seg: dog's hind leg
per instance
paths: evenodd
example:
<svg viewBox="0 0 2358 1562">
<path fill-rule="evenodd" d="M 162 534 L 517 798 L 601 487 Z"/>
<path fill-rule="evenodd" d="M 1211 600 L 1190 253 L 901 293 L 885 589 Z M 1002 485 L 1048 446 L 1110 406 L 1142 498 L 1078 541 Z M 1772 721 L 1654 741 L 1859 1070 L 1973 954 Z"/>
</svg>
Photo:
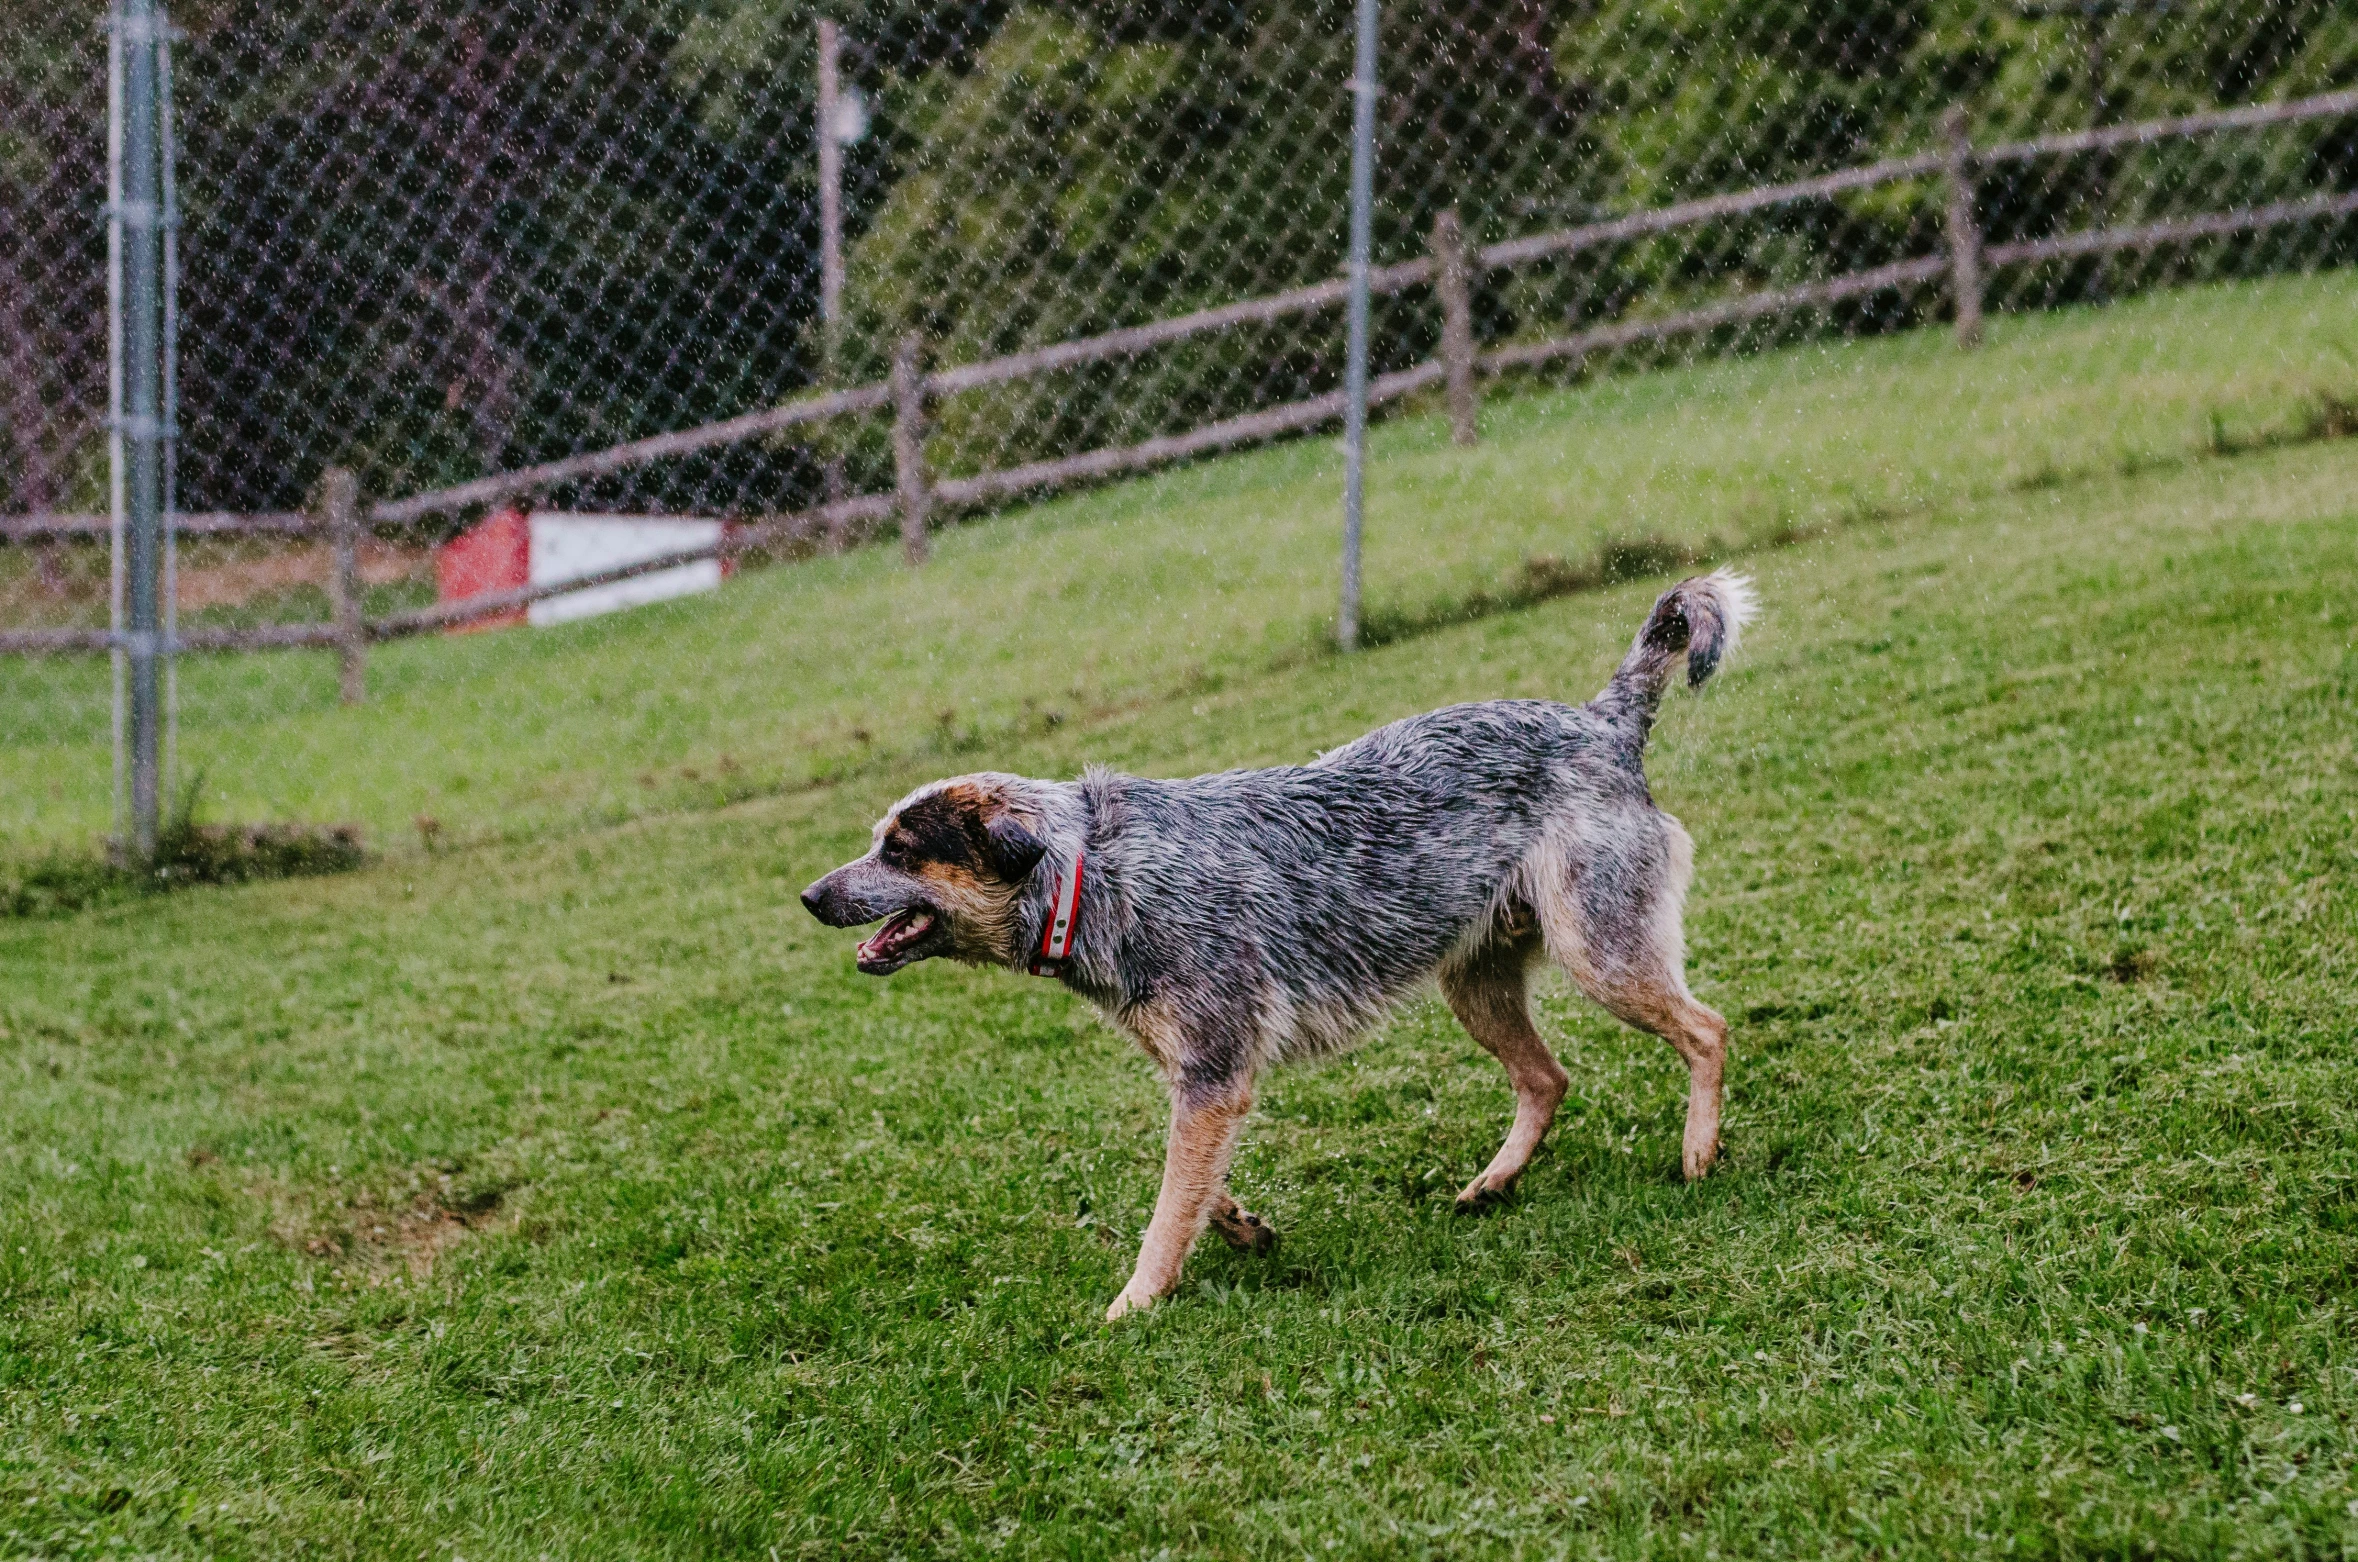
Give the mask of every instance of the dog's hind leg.
<svg viewBox="0 0 2358 1562">
<path fill-rule="evenodd" d="M 1684 977 L 1683 900 L 1691 877 L 1692 843 L 1674 818 L 1656 814 L 1667 831 L 1616 858 L 1594 857 L 1584 884 L 1540 907 L 1550 950 L 1588 997 L 1628 1024 L 1668 1040 L 1690 1069 L 1690 1088 L 1682 1145 L 1682 1173 L 1691 1181 L 1706 1175 L 1718 1157 L 1727 1030 L 1724 1018 L 1692 997 Z M 1607 885 L 1629 886 L 1623 893 L 1607 893 Z"/>
<path fill-rule="evenodd" d="M 1725 1018 L 1692 998 L 1676 973 L 1653 972 L 1624 975 L 1608 988 L 1589 990 L 1588 995 L 1628 1024 L 1662 1037 L 1673 1046 L 1690 1068 L 1690 1087 L 1682 1144 L 1682 1171 L 1690 1182 L 1706 1175 L 1718 1158 L 1727 1029 Z"/>
<path fill-rule="evenodd" d="M 1568 1077 L 1533 1026 L 1528 1007 L 1527 968 L 1536 946 L 1529 939 L 1487 946 L 1466 963 L 1446 968 L 1439 977 L 1443 994 L 1463 1027 L 1504 1065 L 1517 1099 L 1512 1129 L 1491 1162 L 1456 1198 L 1457 1210 L 1467 1213 L 1502 1199 L 1511 1191 L 1550 1128 L 1568 1087 Z"/>
</svg>

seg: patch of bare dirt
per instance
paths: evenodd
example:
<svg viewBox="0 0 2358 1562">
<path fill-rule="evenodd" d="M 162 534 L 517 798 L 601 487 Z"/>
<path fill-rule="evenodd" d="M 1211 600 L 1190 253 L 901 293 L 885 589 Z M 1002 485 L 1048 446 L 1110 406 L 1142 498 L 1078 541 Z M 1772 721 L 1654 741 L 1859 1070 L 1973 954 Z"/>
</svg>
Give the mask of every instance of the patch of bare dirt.
<svg viewBox="0 0 2358 1562">
<path fill-rule="evenodd" d="M 381 1200 L 367 1190 L 358 1191 L 345 1203 L 331 1210 L 303 1209 L 285 1188 L 272 1184 L 249 1190 L 273 1206 L 272 1235 L 283 1244 L 330 1263 L 339 1281 L 359 1286 L 428 1279 L 442 1258 L 474 1236 L 500 1226 L 506 1201 L 505 1190 L 493 1188 L 457 1190 L 443 1177 L 439 1186 L 415 1193 L 405 1202 Z"/>
<path fill-rule="evenodd" d="M 354 1210 L 354 1221 L 347 1230 L 314 1236 L 303 1244 L 306 1252 L 333 1259 L 351 1278 L 378 1282 L 396 1273 L 418 1281 L 429 1277 L 441 1258 L 491 1223 L 499 1205 L 473 1215 L 448 1208 L 423 1195 L 408 1206 L 394 1210 Z"/>
</svg>

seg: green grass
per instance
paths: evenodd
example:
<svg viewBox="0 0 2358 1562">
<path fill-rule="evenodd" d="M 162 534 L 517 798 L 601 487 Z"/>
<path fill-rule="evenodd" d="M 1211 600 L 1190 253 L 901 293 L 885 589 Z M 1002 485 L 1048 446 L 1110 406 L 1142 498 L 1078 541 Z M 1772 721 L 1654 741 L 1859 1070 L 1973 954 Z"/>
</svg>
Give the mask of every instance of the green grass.
<svg viewBox="0 0 2358 1562">
<path fill-rule="evenodd" d="M 379 844 L 410 848 L 414 816 L 440 820 L 446 840 L 519 836 L 727 802 L 842 777 L 994 750 L 1052 725 L 1215 690 L 1323 656 L 1336 586 L 1338 458 L 1332 442 L 1314 439 L 1070 498 L 944 535 L 925 577 L 912 579 L 885 550 L 741 575 L 723 594 L 550 631 L 406 643 L 372 655 L 370 703 L 339 711 L 332 659 L 315 653 L 187 660 L 181 674 L 183 770 L 205 775 L 212 817 L 359 822 Z M 1614 537 L 1741 548 L 1768 538 L 2106 474 L 2174 468 L 2213 450 L 2297 437 L 2319 407 L 2358 388 L 2358 280 L 2345 273 L 2154 295 L 2102 311 L 1997 318 L 1985 351 L 1958 355 L 1942 331 L 1821 345 L 1492 401 L 1479 450 L 1452 449 L 1438 417 L 1404 417 L 1377 430 L 1365 566 L 1377 623 L 1430 622 L 1480 591 L 1494 595 L 1535 555 L 1580 562 Z M 106 670 L 91 661 L 0 662 L 0 851 L 92 839 L 108 822 Z"/>
<path fill-rule="evenodd" d="M 1542 1003 L 1574 1091 L 1518 1202 L 1483 1219 L 1453 1218 L 1448 1197 L 1494 1149 L 1510 1107 L 1501 1073 L 1428 1000 L 1344 1060 L 1267 1082 L 1236 1180 L 1285 1235 L 1271 1260 L 1203 1249 L 1181 1294 L 1124 1327 L 1098 1321 L 1131 1259 L 1159 1167 L 1159 1093 L 1140 1059 L 1051 983 L 931 965 L 872 983 L 793 898 L 934 755 L 726 808 L 390 859 L 349 877 L 211 889 L 0 930 L 0 1553 L 45 1556 L 1446 1557 L 2320 1556 L 2355 1549 L 2358 882 L 2358 448 L 2343 441 L 1960 500 L 1758 556 L 1767 619 L 1706 698 L 1674 697 L 1654 743 L 1655 790 L 1698 838 L 1693 975 L 1735 1023 L 1725 1169 L 1694 1188 L 1676 1179 L 1683 1076 L 1670 1053 L 1550 989 Z M 1464 697 L 1586 694 L 1603 680 L 1657 581 L 1508 612 L 1360 656 L 1251 670 L 1274 646 L 1228 620 L 1187 657 L 1232 657 L 1220 682 L 987 742 L 971 761 L 1058 775 L 1091 758 L 1160 773 L 1298 758 L 1384 719 Z M 849 583 L 901 612 L 792 694 L 817 709 L 928 671 L 913 649 L 988 596 L 955 566 L 925 592 L 857 559 L 745 585 L 748 601 Z M 942 700 L 1065 676 L 997 614 Z M 527 670 L 558 637 L 423 647 L 386 680 L 424 702 L 434 657 Z M 1142 692 L 1169 671 L 1145 585 L 1134 635 L 1096 631 Z M 1306 450 L 1261 456 L 1225 478 L 1247 493 Z M 1070 561 L 1039 515 L 1010 556 Z M 685 620 L 596 643 L 686 643 Z M 944 547 L 948 566 L 993 558 L 980 531 Z"/>
</svg>

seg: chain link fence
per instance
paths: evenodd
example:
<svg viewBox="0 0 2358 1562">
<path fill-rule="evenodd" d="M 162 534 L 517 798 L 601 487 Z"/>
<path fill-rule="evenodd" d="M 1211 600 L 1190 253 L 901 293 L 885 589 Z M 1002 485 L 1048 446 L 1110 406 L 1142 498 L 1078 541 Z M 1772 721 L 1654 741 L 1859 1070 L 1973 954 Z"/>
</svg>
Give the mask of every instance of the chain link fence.
<svg viewBox="0 0 2358 1562">
<path fill-rule="evenodd" d="M 628 3 L 189 3 L 173 11 L 179 197 L 177 559 L 181 781 L 238 816 L 356 818 L 383 837 L 466 819 L 498 831 L 792 783 L 865 762 L 894 740 L 956 748 L 993 729 L 1282 658 L 1315 641 L 1334 576 L 1330 433 L 1341 417 L 1352 32 L 1334 7 Z M 2358 378 L 2346 269 L 2358 234 L 2358 16 L 2334 0 L 1779 0 L 1759 4 L 1394 0 L 1380 30 L 1371 349 L 1384 434 L 1371 475 L 1373 638 L 1471 601 L 1578 576 L 1592 549 L 1657 540 L 1690 553 L 2071 467 L 2265 438 L 2349 413 Z M 0 836 L 41 843 L 108 828 L 110 776 L 109 610 L 107 75 L 102 13 L 0 0 L 0 622 Z M 425 634 L 548 616 L 557 588 L 518 555 L 579 545 L 571 579 L 622 587 L 704 559 L 735 573 L 716 599 L 547 630 Z M 1050 575 L 1069 599 L 1171 649 L 1101 658 L 1045 692 L 988 672 L 1050 644 L 1001 623 Z M 1831 404 L 1819 424 L 1725 449 L 1631 429 L 1687 406 Z M 914 559 L 940 527 L 987 518 L 1015 554 L 930 563 L 961 577 L 929 608 L 870 540 L 894 536 Z M 1978 328 L 2023 334 L 2000 370 L 1924 368 Z M 568 516 L 721 523 L 604 546 Z M 2113 428 L 2089 427 L 2097 381 L 2153 370 Z M 1385 553 L 1386 471 L 1425 517 Z M 1057 505 L 1047 497 L 1163 467 L 1167 477 Z M 1242 466 L 1206 458 L 1277 443 Z"/>
</svg>

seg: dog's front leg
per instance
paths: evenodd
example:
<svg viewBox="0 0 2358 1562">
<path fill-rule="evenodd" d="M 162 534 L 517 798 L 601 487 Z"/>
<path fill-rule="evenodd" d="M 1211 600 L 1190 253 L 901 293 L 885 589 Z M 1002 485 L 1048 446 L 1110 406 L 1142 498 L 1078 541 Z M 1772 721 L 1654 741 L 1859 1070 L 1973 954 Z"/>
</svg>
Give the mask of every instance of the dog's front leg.
<svg viewBox="0 0 2358 1562">
<path fill-rule="evenodd" d="M 1221 1199 L 1229 1165 L 1251 1104 L 1251 1087 L 1237 1084 L 1207 1098 L 1182 1087 L 1176 1092 L 1162 1184 L 1134 1272 L 1105 1315 L 1109 1321 L 1148 1307 L 1177 1286 L 1186 1257 Z"/>
</svg>

